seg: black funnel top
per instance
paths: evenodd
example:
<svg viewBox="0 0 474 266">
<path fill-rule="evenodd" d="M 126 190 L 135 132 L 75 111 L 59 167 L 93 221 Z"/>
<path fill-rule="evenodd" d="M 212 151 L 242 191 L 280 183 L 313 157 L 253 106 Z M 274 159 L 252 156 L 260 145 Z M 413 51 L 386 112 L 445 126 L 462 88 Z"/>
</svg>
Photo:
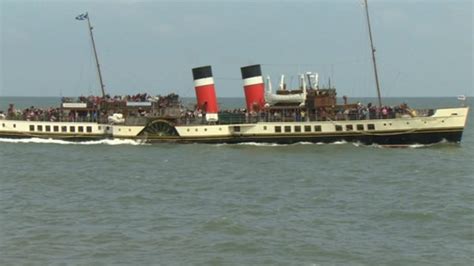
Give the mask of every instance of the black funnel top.
<svg viewBox="0 0 474 266">
<path fill-rule="evenodd" d="M 212 74 L 212 70 L 211 66 L 201 66 L 203 67 L 193 68 L 192 71 L 193 75 L 193 79 L 196 80 L 204 78 L 208 78 L 213 76 Z"/>
<path fill-rule="evenodd" d="M 246 66 L 241 68 L 242 79 L 252 78 L 253 77 L 262 76 L 261 67 L 260 65 L 249 65 L 251 66 Z"/>
</svg>

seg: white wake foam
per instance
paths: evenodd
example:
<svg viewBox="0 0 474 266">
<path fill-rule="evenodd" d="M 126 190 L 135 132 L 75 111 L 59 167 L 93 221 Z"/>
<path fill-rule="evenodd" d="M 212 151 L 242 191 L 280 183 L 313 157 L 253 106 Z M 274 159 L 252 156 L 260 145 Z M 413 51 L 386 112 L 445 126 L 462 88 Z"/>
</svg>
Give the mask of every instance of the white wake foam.
<svg viewBox="0 0 474 266">
<path fill-rule="evenodd" d="M 283 144 L 271 143 L 267 143 L 249 142 L 242 142 L 244 143 L 239 143 L 235 145 L 248 146 L 254 146 L 269 147 L 284 146 L 288 146 L 288 144 Z"/>
<path fill-rule="evenodd" d="M 373 144 L 369 145 L 359 144 L 354 143 L 354 145 L 359 146 L 363 146 L 379 148 L 404 148 L 415 149 L 428 148 L 437 146 L 448 145 L 456 145 L 456 143 L 454 143 L 450 142 L 445 139 L 441 141 L 436 143 L 428 144 L 411 144 L 391 145 L 387 145 Z"/>
<path fill-rule="evenodd" d="M 69 141 L 53 139 L 32 138 L 18 139 L 0 138 L 0 143 L 26 143 L 47 144 L 51 144 L 74 145 L 148 145 L 142 141 L 137 140 L 123 139 L 108 139 L 89 141 Z"/>
</svg>

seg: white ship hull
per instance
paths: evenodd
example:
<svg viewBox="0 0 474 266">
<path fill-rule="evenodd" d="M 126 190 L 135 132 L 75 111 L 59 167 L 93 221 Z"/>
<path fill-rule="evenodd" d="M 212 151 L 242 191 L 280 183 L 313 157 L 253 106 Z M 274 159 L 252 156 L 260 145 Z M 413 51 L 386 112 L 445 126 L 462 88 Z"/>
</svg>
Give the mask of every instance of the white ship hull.
<svg viewBox="0 0 474 266">
<path fill-rule="evenodd" d="M 147 125 L 135 126 L 72 122 L 46 122 L 34 121 L 0 120 L 0 137 L 13 138 L 29 138 L 33 137 L 59 139 L 79 140 L 100 139 L 136 139 L 151 142 L 209 143 L 267 142 L 272 143 L 292 143 L 304 141 L 315 142 L 353 141 L 368 144 L 375 143 L 385 145 L 424 144 L 435 143 L 444 140 L 451 142 L 460 142 L 466 124 L 469 107 L 457 108 L 439 109 L 431 116 L 384 119 L 361 120 L 316 121 L 282 122 L 264 122 L 218 125 L 175 125 L 165 120 L 153 121 Z"/>
</svg>

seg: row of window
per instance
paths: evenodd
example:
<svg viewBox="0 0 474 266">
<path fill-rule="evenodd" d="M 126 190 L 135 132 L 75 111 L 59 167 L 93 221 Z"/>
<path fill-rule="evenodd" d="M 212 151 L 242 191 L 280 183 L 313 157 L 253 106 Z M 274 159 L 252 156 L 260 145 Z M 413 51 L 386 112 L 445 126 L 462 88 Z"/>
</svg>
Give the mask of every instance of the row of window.
<svg viewBox="0 0 474 266">
<path fill-rule="evenodd" d="M 275 126 L 275 133 L 279 133 L 283 132 L 288 133 L 292 132 L 299 133 L 304 131 L 305 132 L 312 132 L 313 127 L 309 125 L 305 125 L 305 126 L 296 126 Z M 315 127 L 314 125 L 314 131 L 317 132 L 321 132 L 322 130 L 321 126 L 320 125 L 316 125 Z M 293 131 L 292 129 L 293 127 Z"/>
<path fill-rule="evenodd" d="M 302 126 L 298 125 L 294 126 L 286 125 L 288 126 L 275 126 L 274 128 L 274 132 L 277 133 L 288 133 L 295 132 L 293 133 L 310 132 L 320 132 L 323 130 L 322 129 L 321 125 L 313 125 L 315 126 L 307 125 Z M 354 126 L 354 125 L 350 124 L 345 126 L 345 131 L 354 131 Z M 362 124 L 357 124 L 356 126 L 355 124 L 355 129 L 358 131 L 363 131 L 364 129 L 364 125 Z M 343 131 L 343 126 L 341 125 L 335 125 L 335 131 Z M 367 130 L 375 130 L 375 125 L 373 124 L 368 124 L 367 126 Z M 240 126 L 234 126 L 233 129 L 234 132 L 240 132 Z M 267 126 L 263 126 L 263 130 L 267 130 Z"/>
<path fill-rule="evenodd" d="M 187 132 L 190 132 L 192 130 L 189 128 L 188 127 Z M 193 129 L 197 132 L 200 130 L 197 128 Z M 205 129 L 203 130 L 207 132 L 208 129 L 207 128 L 203 128 Z M 218 130 L 221 131 L 222 131 L 222 128 L 219 127 Z"/>
<path fill-rule="evenodd" d="M 2 126 L 3 128 L 6 127 L 5 123 L 2 123 Z M 16 128 L 16 124 L 13 124 L 13 128 Z"/>
<path fill-rule="evenodd" d="M 81 126 L 61 126 L 61 127 L 56 125 L 54 126 L 47 125 L 43 127 L 43 125 L 36 125 L 36 129 L 34 125 L 30 125 L 29 128 L 30 131 L 47 132 L 68 132 L 75 133 L 77 128 L 77 132 L 81 133 L 86 132 L 88 133 L 92 133 L 92 126 L 85 126 L 87 127 Z"/>
<path fill-rule="evenodd" d="M 321 126 L 320 125 L 316 125 L 313 127 L 309 125 L 304 125 L 306 126 L 275 126 L 274 130 L 276 134 L 277 133 L 283 133 L 281 132 L 289 133 L 293 132 L 297 133 L 306 132 L 321 132 L 322 130 Z M 357 131 L 363 131 L 364 129 L 364 125 L 362 124 L 357 124 L 355 127 Z M 345 127 L 345 131 L 354 131 L 354 125 L 346 125 Z M 335 125 L 335 131 L 343 131 L 343 126 L 341 125 Z M 373 124 L 368 124 L 367 126 L 367 130 L 375 130 L 375 125 Z M 266 130 L 266 127 L 264 127 L 264 130 Z"/>
<path fill-rule="evenodd" d="M 92 132 L 92 128 L 91 126 L 87 126 L 86 128 L 86 132 L 90 133 Z M 59 132 L 59 126 L 53 126 L 53 132 Z M 45 131 L 47 132 L 51 132 L 51 126 L 45 126 Z M 84 132 L 84 130 L 83 126 L 79 126 L 78 128 L 78 132 Z M 64 126 L 61 128 L 61 132 L 67 132 L 67 128 L 68 127 Z M 34 125 L 30 125 L 30 131 L 35 131 L 35 129 Z M 70 128 L 70 132 L 75 132 L 75 129 L 72 125 Z M 42 131 L 43 127 L 40 125 L 39 124 L 38 128 L 41 128 L 36 131 Z M 5 128 L 7 124 L 3 123 L 2 123 L 2 127 Z M 98 130 L 102 130 L 102 126 L 98 126 Z M 106 130 L 110 130 L 110 126 L 106 126 Z M 13 128 L 16 128 L 16 124 L 13 124 Z"/>
</svg>

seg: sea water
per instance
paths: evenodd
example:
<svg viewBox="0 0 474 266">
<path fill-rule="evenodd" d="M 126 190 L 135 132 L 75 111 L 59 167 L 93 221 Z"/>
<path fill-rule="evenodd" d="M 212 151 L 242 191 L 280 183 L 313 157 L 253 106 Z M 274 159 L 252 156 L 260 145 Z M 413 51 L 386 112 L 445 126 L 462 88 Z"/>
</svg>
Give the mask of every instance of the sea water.
<svg viewBox="0 0 474 266">
<path fill-rule="evenodd" d="M 331 265 L 335 264 L 376 265 L 381 264 L 404 265 L 471 265 L 474 261 L 474 120 L 471 114 L 461 144 L 414 145 L 407 148 L 387 148 L 340 142 L 329 144 L 300 143 L 292 145 L 258 144 L 149 144 L 128 140 L 104 140 L 78 143 L 57 140 L 27 139 L 22 140 L 0 139 L 0 265 L 77 265 L 190 265 Z M 1 98 L 0 110 L 6 110 L 8 102 L 14 102 L 21 107 L 58 105 L 58 98 Z M 440 98 L 405 98 L 408 105 L 422 108 L 458 106 L 456 99 Z M 235 109 L 243 103 L 243 99 L 223 99 L 221 104 Z M 395 104 L 402 99 L 387 99 Z"/>
</svg>

